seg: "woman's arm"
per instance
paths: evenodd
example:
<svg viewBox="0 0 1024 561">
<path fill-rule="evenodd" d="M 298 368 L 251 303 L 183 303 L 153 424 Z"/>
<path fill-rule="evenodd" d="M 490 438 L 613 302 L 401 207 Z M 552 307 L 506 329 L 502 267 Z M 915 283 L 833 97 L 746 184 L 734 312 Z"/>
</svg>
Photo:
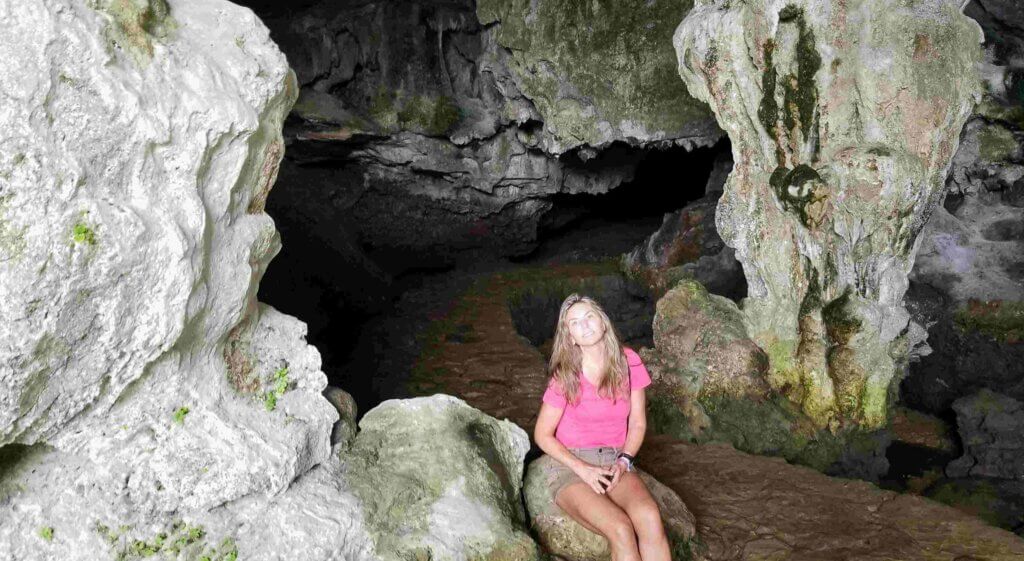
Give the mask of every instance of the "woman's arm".
<svg viewBox="0 0 1024 561">
<path fill-rule="evenodd" d="M 628 420 L 626 441 L 622 451 L 631 456 L 636 456 L 643 442 L 646 431 L 646 403 L 645 388 L 631 390 L 630 395 L 631 404 L 630 409 L 630 414 Z"/>
<path fill-rule="evenodd" d="M 544 452 L 572 470 L 598 494 L 604 494 L 612 476 L 613 470 L 592 465 L 581 460 L 574 455 L 555 438 L 555 431 L 564 411 L 547 403 L 542 403 L 539 415 L 534 429 L 534 441 Z"/>
<path fill-rule="evenodd" d="M 645 388 L 631 390 L 630 395 L 631 405 L 627 428 L 627 436 L 622 451 L 631 456 L 636 456 L 643 442 L 646 431 L 646 403 Z M 612 480 L 608 487 L 608 491 L 616 486 L 621 476 L 626 470 L 624 461 L 616 461 L 613 467 Z"/>
</svg>

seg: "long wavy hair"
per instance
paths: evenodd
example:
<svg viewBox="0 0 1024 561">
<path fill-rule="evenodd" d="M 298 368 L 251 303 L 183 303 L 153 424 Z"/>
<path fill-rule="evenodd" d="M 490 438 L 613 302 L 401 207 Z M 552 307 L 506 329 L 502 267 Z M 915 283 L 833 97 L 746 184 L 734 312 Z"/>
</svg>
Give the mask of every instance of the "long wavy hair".
<svg viewBox="0 0 1024 561">
<path fill-rule="evenodd" d="M 573 293 L 563 301 L 559 313 L 551 356 L 548 367 L 550 377 L 560 388 L 567 401 L 573 404 L 578 403 L 580 392 L 580 382 L 578 376 L 581 372 L 582 364 L 582 350 L 572 340 L 567 319 L 568 309 L 578 303 L 587 304 L 600 318 L 604 325 L 605 331 L 602 341 L 605 355 L 605 369 L 598 392 L 601 397 L 610 398 L 614 401 L 618 398 L 628 398 L 628 366 L 619 337 L 609 318 L 599 304 L 591 298 Z"/>
</svg>

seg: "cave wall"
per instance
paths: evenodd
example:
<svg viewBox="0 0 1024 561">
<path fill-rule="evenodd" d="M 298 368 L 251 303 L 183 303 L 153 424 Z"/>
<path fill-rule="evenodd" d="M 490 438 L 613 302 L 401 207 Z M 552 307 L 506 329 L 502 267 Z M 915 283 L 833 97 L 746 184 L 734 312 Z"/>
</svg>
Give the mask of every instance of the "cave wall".
<svg viewBox="0 0 1024 561">
<path fill-rule="evenodd" d="M 527 3 L 474 6 L 473 2 L 371 3 L 327 3 L 287 19 L 268 20 L 276 38 L 295 65 L 301 92 L 286 132 L 290 148 L 281 173 L 283 188 L 297 190 L 296 197 L 281 201 L 281 213 L 318 217 L 325 208 L 344 221 L 356 244 L 385 262 L 450 263 L 467 254 L 521 255 L 535 248 L 538 226 L 554 194 L 604 193 L 632 177 L 635 161 L 601 162 L 601 150 L 616 142 L 637 145 L 708 145 L 722 136 L 706 107 L 692 99 L 675 77 L 671 55 L 654 39 L 637 46 L 628 38 L 645 35 L 649 26 L 667 13 L 684 14 L 687 3 L 642 10 L 613 29 L 610 15 L 543 2 L 537 7 L 554 27 L 525 26 L 524 19 L 537 18 Z M 526 78 L 543 59 L 557 57 L 560 63 L 544 71 L 544 86 Z M 606 43 L 615 38 L 606 50 L 590 55 L 587 65 L 574 64 L 572 55 Z M 673 118 L 659 125 L 650 112 L 672 107 Z M 658 36 L 668 42 L 672 24 L 657 23 Z M 619 54 L 614 69 L 603 65 L 613 50 Z M 317 221 L 310 228 L 332 229 L 333 222 Z M 639 107 L 649 111 L 640 119 L 627 116 Z M 552 37 L 568 38 L 575 28 L 572 42 L 551 43 Z M 617 76 L 610 89 L 601 76 Z"/>
</svg>

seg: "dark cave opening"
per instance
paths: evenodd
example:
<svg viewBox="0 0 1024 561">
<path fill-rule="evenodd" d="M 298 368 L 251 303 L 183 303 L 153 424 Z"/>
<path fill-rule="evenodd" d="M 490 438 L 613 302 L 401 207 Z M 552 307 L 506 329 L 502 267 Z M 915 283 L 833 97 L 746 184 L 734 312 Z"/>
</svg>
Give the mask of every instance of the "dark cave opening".
<svg viewBox="0 0 1024 561">
<path fill-rule="evenodd" d="M 410 369 L 413 356 L 395 361 L 388 353 L 399 354 L 389 340 L 403 335 L 390 333 L 389 319 L 411 291 L 425 290 L 460 272 L 543 264 L 616 260 L 658 229 L 665 215 L 705 196 L 705 187 L 716 160 L 730 154 L 727 139 L 713 146 L 689 151 L 683 147 L 653 149 L 617 143 L 583 161 L 576 153 L 563 156 L 566 164 L 598 175 L 605 169 L 633 166 L 632 179 L 604 194 L 558 194 L 550 198 L 552 206 L 539 222 L 535 250 L 523 256 L 503 256 L 496 250 L 489 254 L 474 253 L 467 260 L 403 260 L 401 248 L 394 252 L 353 235 L 348 220 L 326 197 L 317 205 L 323 211 L 314 216 L 294 203 L 294 197 L 323 197 L 315 183 L 360 180 L 344 156 L 307 158 L 309 151 L 301 146 L 283 162 L 278 182 L 267 200 L 267 212 L 273 217 L 282 239 L 282 250 L 269 267 L 260 285 L 259 300 L 307 322 L 309 343 L 318 349 L 330 384 L 350 392 L 363 412 L 399 391 L 391 383 L 381 384 L 381 370 Z M 613 312 L 622 309 L 625 339 L 635 345 L 651 344 L 649 319 L 653 316 L 653 301 L 645 301 L 636 287 L 629 287 L 621 280 L 607 279 L 598 295 L 610 302 Z M 512 312 L 522 322 L 525 309 L 536 309 L 545 319 L 552 311 L 531 305 Z M 402 379 L 402 373 L 389 372 L 384 379 Z M 335 228 L 339 236 L 327 235 Z M 296 153 L 305 163 L 295 162 Z"/>
</svg>

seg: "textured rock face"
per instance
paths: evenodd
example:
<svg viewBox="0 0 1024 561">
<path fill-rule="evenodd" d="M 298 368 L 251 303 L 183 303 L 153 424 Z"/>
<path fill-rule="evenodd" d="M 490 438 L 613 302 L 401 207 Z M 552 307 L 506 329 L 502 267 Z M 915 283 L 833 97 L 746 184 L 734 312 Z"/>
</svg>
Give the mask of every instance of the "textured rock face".
<svg viewBox="0 0 1024 561">
<path fill-rule="evenodd" d="M 683 280 L 658 301 L 653 327 L 655 344 L 659 355 L 675 363 L 669 369 L 696 388 L 695 394 L 702 397 L 725 396 L 738 399 L 762 400 L 770 396 L 770 389 L 765 381 L 768 359 L 764 353 L 747 335 L 741 312 L 734 303 L 720 296 L 710 294 L 698 282 Z"/>
<path fill-rule="evenodd" d="M 691 7 L 692 0 L 671 0 L 634 5 L 617 2 L 563 2 L 552 0 L 485 1 L 478 2 L 477 12 L 483 25 L 496 23 L 496 41 L 509 51 L 506 64 L 518 90 L 532 102 L 545 124 L 544 149 L 557 154 L 581 145 L 601 146 L 616 140 L 643 142 L 711 137 L 717 135 L 706 106 L 691 97 L 677 78 L 672 51 L 668 49 L 674 28 Z"/>
<path fill-rule="evenodd" d="M 594 147 L 613 143 L 709 145 L 722 135 L 706 107 L 689 97 L 675 75 L 669 43 L 671 28 L 685 11 L 685 2 L 644 9 L 618 29 L 569 34 L 590 24 L 611 25 L 608 15 L 569 11 L 556 18 L 562 4 L 548 1 L 538 8 L 551 15 L 551 28 L 535 37 L 529 3 L 475 3 L 469 0 L 449 2 L 327 2 L 288 21 L 270 22 L 279 43 L 295 64 L 301 91 L 286 135 L 292 143 L 281 176 L 282 188 L 295 191 L 273 212 L 313 218 L 311 228 L 336 237 L 339 221 L 377 259 L 427 265 L 482 251 L 492 255 L 519 255 L 534 249 L 538 228 L 555 194 L 602 194 L 630 179 L 640 154 L 605 162 Z M 610 33 L 619 39 L 609 47 L 619 53 L 620 66 L 611 71 L 606 65 L 607 54 L 593 50 Z M 528 79 L 528 68 L 543 65 L 544 84 Z M 673 116 L 664 126 L 649 113 L 656 108 Z M 662 42 L 656 42 L 644 25 L 655 22 Z M 572 59 L 569 51 L 588 54 L 587 66 Z M 631 37 L 653 38 L 638 50 Z M 559 64 L 548 68 L 539 61 L 556 58 Z M 606 87 L 610 75 L 622 82 Z M 668 21 L 657 18 L 667 12 L 675 14 Z M 528 53 L 519 49 L 525 41 L 531 45 Z M 622 10 L 609 1 L 606 10 Z"/>
<path fill-rule="evenodd" d="M 957 414 L 957 425 L 964 447 L 964 456 L 950 463 L 945 470 L 950 477 L 981 476 L 1008 479 L 1024 480 L 1024 406 L 1021 402 L 988 390 L 982 390 L 975 395 L 958 399 L 953 406 Z"/>
<path fill-rule="evenodd" d="M 332 429 L 331 436 L 331 446 L 341 443 L 346 448 L 350 445 L 358 430 L 356 422 L 358 409 L 355 400 L 350 394 L 339 388 L 327 387 L 324 392 L 324 396 L 335 408 L 339 416 Z"/>
<path fill-rule="evenodd" d="M 427 398 L 386 401 L 366 414 L 360 423 L 360 433 L 346 459 L 344 480 L 361 500 L 374 540 L 377 554 L 383 559 L 421 558 L 447 560 L 484 559 L 512 559 L 525 561 L 539 558 L 538 549 L 525 530 L 525 516 L 520 498 L 524 457 L 530 446 L 526 433 L 510 421 L 497 421 L 451 396 L 437 395 Z"/>
<path fill-rule="evenodd" d="M 5 63 L 0 82 L 5 99 L 0 110 L 0 182 L 2 255 L 0 269 L 0 451 L 5 457 L 5 499 L 0 505 L 0 559 L 92 559 L 172 546 L 179 536 L 195 557 L 204 552 L 267 559 L 267 546 L 292 547 L 306 558 L 326 558 L 328 550 L 358 552 L 369 544 L 352 497 L 339 492 L 313 505 L 308 499 L 338 487 L 320 474 L 294 481 L 329 458 L 329 433 L 337 414 L 319 394 L 326 384 L 317 351 L 305 343 L 305 325 L 255 301 L 256 284 L 278 247 L 277 233 L 262 207 L 283 152 L 281 125 L 298 91 L 285 60 L 253 13 L 222 1 L 77 2 L 69 1 L 0 2 L 5 31 L 0 40 Z M 319 505 L 335 512 L 318 531 L 310 523 Z M 285 536 L 266 536 L 246 529 L 246 523 L 283 529 Z"/>
<path fill-rule="evenodd" d="M 768 356 L 748 337 L 742 313 L 732 301 L 709 293 L 696 281 L 682 280 L 658 301 L 653 328 L 656 347 L 643 355 L 653 377 L 649 416 L 652 428 L 661 433 L 696 442 L 728 442 L 742 450 L 760 454 L 777 455 L 831 474 L 875 480 L 889 469 L 884 451 L 891 439 L 886 431 L 845 430 L 836 434 L 818 427 L 807 414 L 772 390 L 767 381 Z"/>
<path fill-rule="evenodd" d="M 1024 287 L 1019 280 L 1024 272 L 1024 197 L 1024 151 L 1020 149 L 1021 128 L 1010 112 L 1017 105 L 998 110 L 1007 100 L 998 92 L 989 92 L 980 108 L 981 113 L 965 126 L 947 185 L 947 197 L 943 208 L 937 208 L 924 229 L 907 296 L 908 306 L 917 322 L 929 328 L 928 343 L 933 352 L 912 366 L 900 389 L 904 401 L 912 406 L 935 412 L 947 411 L 955 399 L 986 387 L 1019 400 L 1024 398 L 1024 381 L 1019 374 L 1024 354 Z"/>
<path fill-rule="evenodd" d="M 611 551 L 605 538 L 588 530 L 568 516 L 559 508 L 550 492 L 548 480 L 558 461 L 544 454 L 529 465 L 524 483 L 524 494 L 533 529 L 537 532 L 540 541 L 550 553 L 571 561 L 594 561 L 611 559 Z M 695 546 L 691 543 L 696 534 L 695 519 L 678 495 L 645 472 L 638 470 L 638 474 L 642 479 L 657 503 L 673 553 L 673 558 L 688 559 Z"/>
<path fill-rule="evenodd" d="M 751 337 L 767 352 L 772 363 L 768 382 L 794 399 L 819 426 L 855 425 L 870 428 L 885 424 L 893 384 L 909 348 L 924 335 L 901 306 L 920 231 L 941 198 L 945 175 L 956 147 L 958 133 L 978 92 L 974 66 L 980 55 L 978 26 L 960 14 L 959 3 L 950 0 L 829 2 L 806 0 L 790 2 L 698 2 L 674 36 L 680 73 L 693 95 L 709 103 L 732 142 L 735 165 L 718 208 L 717 229 L 744 267 L 749 294 L 742 307 Z"/>
</svg>

